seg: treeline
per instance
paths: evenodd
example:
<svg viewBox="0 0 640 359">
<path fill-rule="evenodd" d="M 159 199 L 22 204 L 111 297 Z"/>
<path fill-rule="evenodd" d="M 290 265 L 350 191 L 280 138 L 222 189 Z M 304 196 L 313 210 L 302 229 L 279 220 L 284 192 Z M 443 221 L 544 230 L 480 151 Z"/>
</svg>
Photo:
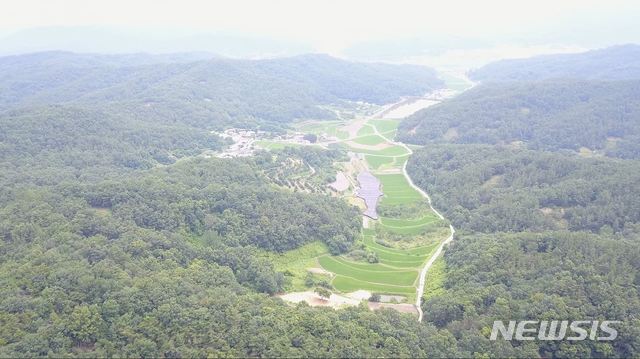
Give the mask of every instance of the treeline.
<svg viewBox="0 0 640 359">
<path fill-rule="evenodd" d="M 640 199 L 634 188 L 640 188 L 640 162 L 632 160 L 617 160 L 605 158 L 584 158 L 574 155 L 516 149 L 506 146 L 462 145 L 442 145 L 438 146 L 428 146 L 416 152 L 409 160 L 408 171 L 416 183 L 430 193 L 437 207 L 443 210 L 445 216 L 459 228 L 488 233 L 506 231 L 537 231 L 567 229 L 577 231 L 628 233 L 640 233 Z"/>
<path fill-rule="evenodd" d="M 409 158 L 408 171 L 414 181 L 432 196 L 434 204 L 459 231 L 444 255 L 443 283 L 423 303 L 425 322 L 453 335 L 459 346 L 477 357 L 634 357 L 640 354 L 640 337 L 638 317 L 640 310 L 640 197 L 635 189 L 640 187 L 639 139 L 640 135 L 639 46 L 624 46 L 578 54 L 542 56 L 529 59 L 502 61 L 477 70 L 470 77 L 483 83 L 458 97 L 417 113 L 401 124 L 400 139 L 427 145 Z M 617 320 L 618 337 L 612 341 L 548 341 L 488 340 L 495 320 L 506 322 L 513 320 Z"/>
<path fill-rule="evenodd" d="M 258 175 L 260 169 L 249 161 L 244 162 L 231 160 L 200 159 L 189 161 L 183 161 L 172 166 L 96 183 L 65 182 L 58 186 L 53 186 L 54 191 L 87 204 L 87 210 L 95 210 L 99 213 L 107 212 L 109 216 L 99 217 L 94 227 L 80 230 L 83 234 L 92 235 L 101 234 L 109 238 L 117 238 L 126 224 L 153 230 L 187 233 L 201 235 L 208 231 L 213 231 L 230 244 L 245 246 L 251 245 L 274 251 L 289 250 L 311 241 L 323 240 L 337 253 L 345 251 L 355 239 L 360 227 L 357 209 L 337 200 L 328 197 L 307 195 L 278 190 Z M 5 222 L 9 229 L 25 220 L 18 217 Z M 14 200 L 19 200 L 23 189 L 14 190 Z M 73 211 L 66 220 L 73 222 L 77 213 Z"/>
<path fill-rule="evenodd" d="M 523 83 L 497 83 L 480 85 L 453 99 L 415 114 L 400 124 L 399 139 L 418 144 L 433 143 L 461 143 L 508 144 L 514 142 L 522 142 L 531 149 L 578 151 L 582 148 L 615 157 L 640 158 L 640 81 L 618 81 L 614 82 L 555 80 L 543 82 Z"/>
</svg>

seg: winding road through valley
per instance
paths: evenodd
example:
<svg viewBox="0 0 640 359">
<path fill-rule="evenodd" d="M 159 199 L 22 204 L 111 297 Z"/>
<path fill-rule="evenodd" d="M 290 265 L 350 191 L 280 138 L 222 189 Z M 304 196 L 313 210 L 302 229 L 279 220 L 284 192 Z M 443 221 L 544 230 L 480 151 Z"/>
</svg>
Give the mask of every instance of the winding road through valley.
<svg viewBox="0 0 640 359">
<path fill-rule="evenodd" d="M 450 236 L 440 244 L 433 255 L 429 259 L 422 268 L 420 272 L 418 285 L 416 293 L 416 301 L 415 305 L 418 312 L 418 321 L 422 322 L 423 316 L 423 312 L 421 308 L 422 298 L 426 281 L 426 275 L 429 270 L 437 258 L 441 255 L 444 248 L 447 245 L 454 239 L 455 229 L 450 223 Z M 442 220 L 444 220 L 444 216 L 433 207 L 432 201 L 430 196 L 413 182 L 406 169 L 408 161 L 407 159 L 402 168 L 402 172 L 411 187 L 418 191 L 427 201 L 432 211 Z M 413 150 L 406 144 L 402 142 L 398 142 L 388 138 L 384 134 L 380 133 L 377 127 L 373 126 L 374 133 L 390 143 L 404 147 L 408 152 L 410 157 L 413 153 Z"/>
<path fill-rule="evenodd" d="M 343 146 L 350 152 L 349 162 L 341 162 L 339 171 L 351 184 L 346 188 L 336 189 L 336 194 L 353 204 L 358 188 L 356 177 L 366 171 L 379 179 L 383 194 L 376 206 L 383 206 L 387 214 L 375 216 L 375 221 L 363 215 L 363 230 L 360 244 L 367 253 L 375 256 L 375 261 L 369 261 L 347 255 L 332 256 L 327 252 L 305 258 L 305 271 L 327 275 L 335 291 L 330 297 L 321 301 L 312 291 L 290 292 L 280 297 L 291 302 L 305 301 L 311 305 L 331 306 L 337 308 L 347 305 L 357 305 L 362 301 L 368 301 L 373 293 L 385 298 L 378 302 L 368 302 L 369 309 L 388 308 L 417 315 L 420 322 L 424 315 L 421 307 L 428 274 L 446 247 L 453 239 L 456 231 L 452 225 L 446 223 L 443 215 L 433 207 L 431 197 L 414 183 L 407 170 L 407 164 L 414 150 L 407 144 L 394 140 L 400 120 L 416 111 L 436 104 L 458 93 L 445 88 L 422 97 L 415 97 L 382 107 L 374 113 L 362 114 L 347 121 L 343 119 L 337 124 L 312 123 L 306 130 L 323 136 L 326 140 L 317 144 L 325 148 L 332 144 Z M 359 203 L 364 213 L 368 209 L 364 203 Z"/>
</svg>

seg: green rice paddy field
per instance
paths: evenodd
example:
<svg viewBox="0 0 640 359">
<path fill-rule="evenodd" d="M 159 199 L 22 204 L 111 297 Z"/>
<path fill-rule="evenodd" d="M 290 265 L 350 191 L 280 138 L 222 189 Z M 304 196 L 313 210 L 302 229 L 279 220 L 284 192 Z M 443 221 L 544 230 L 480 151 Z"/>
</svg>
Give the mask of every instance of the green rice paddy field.
<svg viewBox="0 0 640 359">
<path fill-rule="evenodd" d="M 418 213 L 409 213 L 395 217 L 382 217 L 376 221 L 370 221 L 374 227 L 363 230 L 359 244 L 368 253 L 374 253 L 377 259 L 375 263 L 353 259 L 358 257 L 347 254 L 340 256 L 331 256 L 322 245 L 312 244 L 293 251 L 277 261 L 276 268 L 280 270 L 285 269 L 293 276 L 292 285 L 295 290 L 304 290 L 304 278 L 309 268 L 321 268 L 332 275 L 326 277 L 337 292 L 350 292 L 358 290 L 366 290 L 371 292 L 404 296 L 409 303 L 415 299 L 420 270 L 433 254 L 443 239 L 442 231 L 428 231 L 442 224 L 440 219 L 430 210 L 426 209 Z M 411 186 L 403 174 L 402 169 L 410 154 L 406 147 L 387 141 L 384 137 L 393 139 L 399 120 L 375 119 L 368 121 L 351 141 L 363 145 L 375 146 L 385 144 L 384 148 L 377 150 L 349 147 L 349 150 L 363 155 L 370 172 L 380 180 L 384 195 L 379 200 L 379 205 L 392 206 L 418 203 L 425 200 L 420 193 Z M 347 133 L 339 129 L 343 123 L 306 123 L 298 129 L 319 134 L 324 133 L 344 139 Z M 401 245 L 388 238 L 382 239 L 376 238 L 383 232 L 401 239 Z M 315 276 L 323 275 L 316 272 Z M 383 136 L 377 135 L 376 130 Z"/>
</svg>

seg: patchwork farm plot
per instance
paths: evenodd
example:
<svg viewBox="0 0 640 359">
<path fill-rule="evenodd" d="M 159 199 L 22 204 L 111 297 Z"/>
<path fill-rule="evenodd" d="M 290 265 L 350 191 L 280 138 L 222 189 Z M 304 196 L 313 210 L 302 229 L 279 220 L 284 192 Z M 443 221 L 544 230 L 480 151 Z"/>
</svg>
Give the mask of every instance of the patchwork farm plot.
<svg viewBox="0 0 640 359">
<path fill-rule="evenodd" d="M 330 137 L 334 137 L 343 140 L 349 137 L 349 133 L 341 130 L 340 129 L 346 124 L 342 121 L 324 121 L 320 122 L 314 121 L 308 121 L 299 123 L 296 129 L 301 132 L 314 134 L 319 135 L 324 135 Z"/>
<path fill-rule="evenodd" d="M 326 252 L 305 252 L 318 255 L 315 257 L 305 257 L 292 262 L 296 264 L 292 271 L 296 279 L 296 290 L 300 290 L 301 277 L 311 272 L 316 281 L 328 282 L 336 292 L 347 293 L 361 290 L 402 298 L 409 303 L 413 302 L 418 294 L 420 271 L 448 235 L 448 224 L 431 210 L 422 194 L 411 185 L 403 173 L 403 168 L 410 155 L 410 149 L 389 139 L 394 137 L 399 120 L 370 119 L 361 123 L 357 130 L 341 128 L 338 123 L 328 124 L 305 124 L 305 129 L 326 135 L 340 134 L 341 142 L 352 152 L 358 154 L 360 171 L 364 168 L 369 172 L 359 172 L 374 176 L 376 185 L 383 194 L 378 201 L 367 201 L 368 205 L 378 206 L 364 211 L 370 217 L 369 228 L 364 229 L 354 251 L 336 257 Z M 301 263 L 307 266 L 301 274 Z M 353 201 L 353 191 L 347 195 Z M 356 184 L 358 178 L 352 178 Z M 346 133 L 352 134 L 345 138 Z"/>
</svg>

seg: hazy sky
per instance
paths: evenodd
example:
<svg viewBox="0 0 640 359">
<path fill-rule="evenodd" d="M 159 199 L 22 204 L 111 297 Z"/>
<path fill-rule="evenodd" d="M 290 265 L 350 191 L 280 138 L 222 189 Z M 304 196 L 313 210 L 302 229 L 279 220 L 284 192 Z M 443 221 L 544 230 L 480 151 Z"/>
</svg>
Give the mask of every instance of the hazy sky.
<svg viewBox="0 0 640 359">
<path fill-rule="evenodd" d="M 502 58 L 526 57 L 538 54 L 576 51 L 625 43 L 640 43 L 640 0 L 390 0 L 386 1 L 366 0 L 40 0 L 0 0 L 0 55 L 52 50 L 107 53 L 205 51 L 232 57 L 284 56 L 307 52 L 321 52 L 356 60 L 418 63 L 436 67 L 471 68 Z"/>
<path fill-rule="evenodd" d="M 220 1 L 202 0 L 28 0 L 11 1 L 2 0 L 4 3 L 0 12 L 0 27 L 4 32 L 32 27 L 53 26 L 101 25 L 152 28 L 179 28 L 200 31 L 225 31 L 300 40 L 310 43 L 318 51 L 334 52 L 358 41 L 429 35 L 443 35 L 491 39 L 528 38 L 545 40 L 558 34 L 558 39 L 585 38 L 593 37 L 601 42 L 624 42 L 635 41 L 639 30 L 635 23 L 640 17 L 640 0 L 541 0 L 529 1 L 507 0 L 478 0 L 472 1 L 450 0 L 427 1 L 423 0 L 392 0 L 388 1 L 362 0 L 263 0 L 259 1 L 241 0 Z"/>
</svg>

